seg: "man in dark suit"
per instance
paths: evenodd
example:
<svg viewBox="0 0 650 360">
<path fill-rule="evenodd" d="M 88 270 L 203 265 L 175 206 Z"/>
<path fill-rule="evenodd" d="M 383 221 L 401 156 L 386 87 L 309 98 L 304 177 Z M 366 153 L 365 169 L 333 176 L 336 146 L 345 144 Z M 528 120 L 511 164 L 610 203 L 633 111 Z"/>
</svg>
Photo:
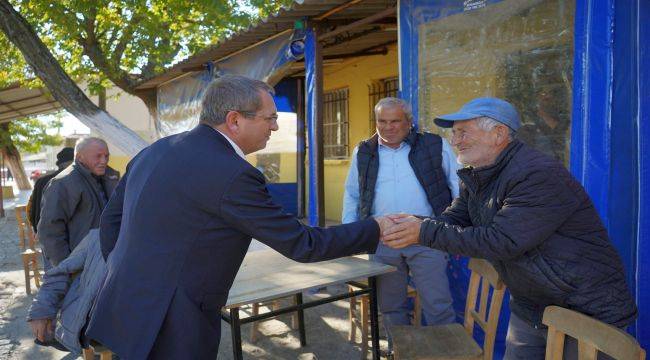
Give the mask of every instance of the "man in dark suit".
<svg viewBox="0 0 650 360">
<path fill-rule="evenodd" d="M 191 131 L 161 139 L 144 150 L 133 159 L 102 217 L 100 229 L 102 252 L 108 259 L 108 273 L 87 331 L 88 337 L 102 343 L 123 359 L 216 359 L 220 337 L 220 312 L 252 237 L 270 246 L 284 255 L 298 261 L 313 262 L 375 250 L 381 230 L 391 223 L 387 218 L 377 218 L 323 229 L 306 226 L 284 212 L 270 197 L 263 175 L 244 159 L 244 155 L 264 148 L 272 132 L 278 129 L 276 108 L 272 96 L 274 90 L 265 83 L 240 76 L 225 76 L 213 82 L 206 90 L 199 125 Z"/>
</svg>

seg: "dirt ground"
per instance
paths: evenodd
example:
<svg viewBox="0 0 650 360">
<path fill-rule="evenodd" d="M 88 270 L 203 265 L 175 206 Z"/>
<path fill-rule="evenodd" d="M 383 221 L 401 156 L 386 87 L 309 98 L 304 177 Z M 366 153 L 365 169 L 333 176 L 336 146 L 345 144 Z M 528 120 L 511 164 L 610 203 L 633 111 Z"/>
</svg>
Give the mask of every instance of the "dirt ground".
<svg viewBox="0 0 650 360">
<path fill-rule="evenodd" d="M 349 303 L 346 299 L 305 310 L 307 346 L 300 347 L 298 331 L 291 328 L 291 315 L 285 315 L 260 323 L 259 329 L 260 335 L 254 343 L 250 341 L 251 324 L 242 325 L 243 359 L 361 359 L 360 336 L 358 332 L 356 342 L 348 342 L 349 323 L 348 316 Z M 28 325 L 25 320 L 32 297 L 26 294 L 19 246 L 17 229 L 13 207 L 17 204 L 25 204 L 30 193 L 22 192 L 14 199 L 5 200 L 6 217 L 0 219 L 0 359 L 81 359 L 76 355 L 59 351 L 52 348 L 35 345 Z M 222 322 L 221 344 L 218 359 L 232 359 L 232 346 L 230 329 L 228 323 Z M 329 287 L 314 294 L 305 294 L 305 301 L 347 291 L 344 285 Z M 380 343 L 384 349 L 387 342 L 382 339 Z"/>
</svg>

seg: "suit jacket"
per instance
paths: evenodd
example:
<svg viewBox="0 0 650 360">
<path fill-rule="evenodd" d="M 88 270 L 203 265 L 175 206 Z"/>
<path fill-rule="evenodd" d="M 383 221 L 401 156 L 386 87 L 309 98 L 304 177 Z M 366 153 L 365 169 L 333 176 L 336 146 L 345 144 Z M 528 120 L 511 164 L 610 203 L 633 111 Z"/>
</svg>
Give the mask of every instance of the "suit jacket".
<svg viewBox="0 0 650 360">
<path fill-rule="evenodd" d="M 324 229 L 308 227 L 284 212 L 270 197 L 262 174 L 238 155 L 224 137 L 209 126 L 200 125 L 191 131 L 161 139 L 144 150 L 132 161 L 103 214 L 100 227 L 102 247 L 105 254 L 114 247 L 108 260 L 108 275 L 99 296 L 87 332 L 88 336 L 103 344 L 124 359 L 216 359 L 220 337 L 220 310 L 226 302 L 230 287 L 253 237 L 294 260 L 305 262 L 319 261 L 376 249 L 380 229 L 373 219 Z"/>
</svg>

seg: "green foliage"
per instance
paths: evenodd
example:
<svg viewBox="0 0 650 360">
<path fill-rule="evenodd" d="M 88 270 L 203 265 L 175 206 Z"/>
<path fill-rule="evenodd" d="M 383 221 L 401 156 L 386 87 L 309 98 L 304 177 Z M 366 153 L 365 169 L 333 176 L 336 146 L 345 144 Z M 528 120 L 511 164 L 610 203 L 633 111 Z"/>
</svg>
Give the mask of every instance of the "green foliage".
<svg viewBox="0 0 650 360">
<path fill-rule="evenodd" d="M 64 139 L 59 135 L 51 135 L 47 133 L 47 129 L 59 128 L 63 125 L 59 119 L 55 119 L 48 122 L 45 122 L 36 118 L 31 117 L 13 121 L 0 127 L 0 147 L 10 147 L 12 144 L 17 147 L 19 151 L 31 153 L 39 152 L 42 146 L 49 145 L 59 145 Z"/>
<path fill-rule="evenodd" d="M 294 3 L 294 0 L 279 0 L 275 1 L 259 0 L 250 0 L 249 2 L 251 6 L 258 9 L 258 15 L 260 18 L 264 18 L 272 14 L 277 13 L 282 7 L 287 8 Z"/>
<path fill-rule="evenodd" d="M 131 94 L 137 81 L 153 76 L 179 60 L 197 52 L 220 39 L 247 26 L 261 16 L 265 16 L 292 2 L 288 0 L 250 0 L 244 1 L 226 0 L 10 0 L 16 9 L 23 15 L 70 76 L 74 79 L 84 79 L 93 93 L 101 86 L 107 86 L 107 79 Z M 33 77 L 19 53 L 0 32 L 0 48 L 5 49 L 0 55 L 0 86 L 17 81 L 24 81 Z"/>
<path fill-rule="evenodd" d="M 33 73 L 28 68 L 21 54 L 4 35 L 4 33 L 0 32 L 0 48 L 2 51 L 0 54 L 0 88 L 8 86 L 18 82 L 27 86 L 34 77 Z"/>
</svg>

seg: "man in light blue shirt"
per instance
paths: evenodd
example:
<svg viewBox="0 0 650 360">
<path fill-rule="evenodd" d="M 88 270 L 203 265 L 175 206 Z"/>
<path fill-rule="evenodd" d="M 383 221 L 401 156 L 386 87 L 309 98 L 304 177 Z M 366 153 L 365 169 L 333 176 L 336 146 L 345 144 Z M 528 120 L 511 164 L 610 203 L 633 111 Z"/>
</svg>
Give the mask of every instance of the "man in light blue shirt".
<svg viewBox="0 0 650 360">
<path fill-rule="evenodd" d="M 426 216 L 435 216 L 441 213 L 458 194 L 457 164 L 455 155 L 447 141 L 436 135 L 428 133 L 418 133 L 413 129 L 411 109 L 405 101 L 395 98 L 383 98 L 375 105 L 375 113 L 377 133 L 369 139 L 362 141 L 354 150 L 348 176 L 346 180 L 342 219 L 344 224 L 375 216 L 398 213 L 405 213 Z M 410 325 L 407 303 L 407 277 L 410 272 L 417 288 L 421 303 L 423 316 L 428 325 L 448 324 L 455 321 L 451 295 L 446 274 L 447 254 L 424 246 L 414 245 L 399 250 L 390 248 L 380 243 L 373 260 L 398 267 L 396 272 L 380 276 L 378 280 L 378 300 L 386 329 L 391 325 Z"/>
</svg>

